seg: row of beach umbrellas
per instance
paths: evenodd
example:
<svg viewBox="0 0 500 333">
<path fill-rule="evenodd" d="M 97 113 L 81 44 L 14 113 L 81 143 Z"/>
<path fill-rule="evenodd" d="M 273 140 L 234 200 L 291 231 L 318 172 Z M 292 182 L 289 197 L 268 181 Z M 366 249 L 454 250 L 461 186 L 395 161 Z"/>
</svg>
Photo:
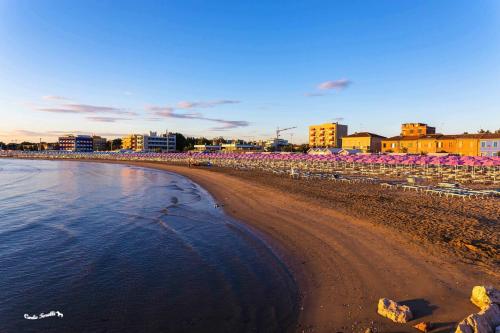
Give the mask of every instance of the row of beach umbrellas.
<svg viewBox="0 0 500 333">
<path fill-rule="evenodd" d="M 500 157 L 496 156 L 460 156 L 452 155 L 442 156 L 420 155 L 396 155 L 374 154 L 336 155 L 313 155 L 294 153 L 206 153 L 193 153 L 189 152 L 181 153 L 160 153 L 136 152 L 132 153 L 114 152 L 79 152 L 57 151 L 31 152 L 13 152 L 1 151 L 0 155 L 19 156 L 37 156 L 42 155 L 48 157 L 102 158 L 108 158 L 124 160 L 128 159 L 177 161 L 200 160 L 216 160 L 243 161 L 298 162 L 329 162 L 363 164 L 403 165 L 446 166 L 494 167 L 500 166 Z"/>
</svg>

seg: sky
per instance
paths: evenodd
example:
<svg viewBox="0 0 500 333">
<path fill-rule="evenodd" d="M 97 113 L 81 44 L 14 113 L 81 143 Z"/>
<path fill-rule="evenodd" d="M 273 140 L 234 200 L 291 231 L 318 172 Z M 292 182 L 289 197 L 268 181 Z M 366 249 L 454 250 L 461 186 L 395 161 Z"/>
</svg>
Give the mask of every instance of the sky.
<svg viewBox="0 0 500 333">
<path fill-rule="evenodd" d="M 170 131 L 192 136 L 238 138 L 246 140 L 268 139 L 275 136 L 276 127 L 297 127 L 283 133 L 282 137 L 297 143 L 307 142 L 308 125 L 337 121 L 348 125 L 349 133 L 368 131 L 386 136 L 399 135 L 401 122 L 423 122 L 437 127 L 437 132 L 450 134 L 500 129 L 500 1 L 422 0 L 334 1 L 206 1 L 0 0 L 0 142 L 55 141 L 58 135 L 69 133 L 102 135 L 111 138 L 127 134 Z"/>
</svg>

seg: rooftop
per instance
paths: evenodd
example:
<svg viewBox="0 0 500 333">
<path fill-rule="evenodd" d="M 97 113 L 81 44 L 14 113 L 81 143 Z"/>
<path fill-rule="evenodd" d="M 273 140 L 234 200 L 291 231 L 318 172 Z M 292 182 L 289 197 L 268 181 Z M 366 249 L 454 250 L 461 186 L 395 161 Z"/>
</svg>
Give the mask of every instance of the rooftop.
<svg viewBox="0 0 500 333">
<path fill-rule="evenodd" d="M 343 137 L 373 137 L 386 138 L 386 137 L 376 134 L 368 132 L 356 132 L 356 133 L 345 136 Z"/>
</svg>

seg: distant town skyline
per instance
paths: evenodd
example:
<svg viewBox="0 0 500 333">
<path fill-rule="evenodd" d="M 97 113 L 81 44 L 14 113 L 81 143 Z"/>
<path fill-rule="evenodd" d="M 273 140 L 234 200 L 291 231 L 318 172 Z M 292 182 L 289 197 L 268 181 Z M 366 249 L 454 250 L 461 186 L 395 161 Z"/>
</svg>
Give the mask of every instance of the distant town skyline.
<svg viewBox="0 0 500 333">
<path fill-rule="evenodd" d="M 248 140 L 273 138 L 277 126 L 298 128 L 283 134 L 283 138 L 298 143 L 308 143 L 308 125 L 337 122 L 348 125 L 349 133 L 367 131 L 386 136 L 399 135 L 401 122 L 420 122 L 435 126 L 438 133 L 455 134 L 483 129 L 495 131 L 500 125 L 500 1 L 387 1 L 367 2 L 355 1 L 283 2 L 255 1 L 250 3 L 186 1 L 175 3 L 119 1 L 50 1 L 2 0 L 0 7 L 0 141 L 54 141 L 63 134 L 94 134 L 112 138 L 132 133 L 167 130 L 194 136 L 237 138 Z"/>
</svg>

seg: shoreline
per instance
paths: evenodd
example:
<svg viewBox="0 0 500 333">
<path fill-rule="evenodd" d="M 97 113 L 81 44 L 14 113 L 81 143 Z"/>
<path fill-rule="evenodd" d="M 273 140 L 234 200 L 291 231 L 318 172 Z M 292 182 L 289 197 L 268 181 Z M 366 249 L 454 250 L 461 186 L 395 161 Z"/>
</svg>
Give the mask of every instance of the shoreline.
<svg viewBox="0 0 500 333">
<path fill-rule="evenodd" d="M 369 327 L 375 328 L 377 332 L 415 332 L 411 326 L 421 321 L 431 321 L 438 324 L 436 332 L 449 331 L 452 325 L 477 309 L 468 301 L 472 285 L 492 283 L 496 279 L 492 276 L 439 252 L 438 248 L 426 248 L 385 227 L 355 218 L 293 193 L 285 193 L 279 189 L 251 182 L 236 176 L 201 168 L 192 168 L 149 162 L 86 160 L 64 160 L 82 162 L 111 163 L 150 168 L 172 172 L 185 176 L 205 189 L 219 202 L 226 213 L 258 233 L 289 269 L 298 285 L 300 297 L 299 313 L 296 331 L 313 332 L 362 332 Z M 380 297 L 387 297 L 411 305 L 417 318 L 408 325 L 394 324 L 376 314 L 376 304 Z"/>
</svg>

